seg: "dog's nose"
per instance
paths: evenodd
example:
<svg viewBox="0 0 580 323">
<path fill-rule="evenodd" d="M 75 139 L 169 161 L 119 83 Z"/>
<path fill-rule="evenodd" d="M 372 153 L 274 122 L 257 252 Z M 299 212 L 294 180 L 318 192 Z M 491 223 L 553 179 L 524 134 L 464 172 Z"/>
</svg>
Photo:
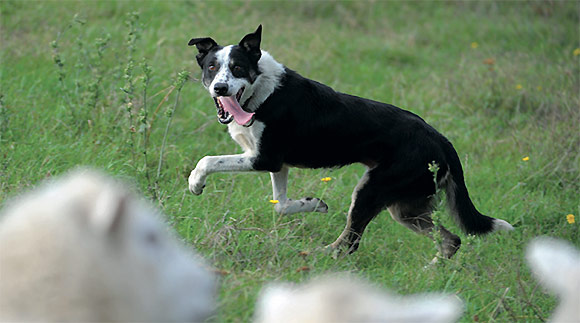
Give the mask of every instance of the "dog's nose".
<svg viewBox="0 0 580 323">
<path fill-rule="evenodd" d="M 228 90 L 228 84 L 226 83 L 216 83 L 214 86 L 214 90 L 217 95 L 223 96 L 227 94 Z"/>
</svg>

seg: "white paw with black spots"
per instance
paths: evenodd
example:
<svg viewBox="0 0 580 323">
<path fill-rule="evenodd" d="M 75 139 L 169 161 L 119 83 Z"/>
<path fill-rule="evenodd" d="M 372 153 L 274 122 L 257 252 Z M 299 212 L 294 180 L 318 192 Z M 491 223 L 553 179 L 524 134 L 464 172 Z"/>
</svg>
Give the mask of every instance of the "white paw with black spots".
<svg viewBox="0 0 580 323">
<path fill-rule="evenodd" d="M 307 197 L 302 199 L 299 201 L 303 201 L 306 203 L 315 205 L 313 212 L 326 213 L 328 213 L 328 205 L 322 200 L 318 198 L 315 198 Z"/>
<path fill-rule="evenodd" d="M 199 174 L 201 172 L 199 172 L 196 167 L 191 173 L 188 180 L 189 184 L 189 189 L 193 194 L 197 195 L 201 195 L 205 186 L 205 177 L 204 177 Z"/>
<path fill-rule="evenodd" d="M 286 215 L 290 214 L 306 212 L 315 212 L 326 213 L 328 212 L 328 208 L 327 204 L 323 201 L 317 198 L 312 198 L 308 197 L 297 200 L 293 200 L 289 199 L 282 201 L 275 205 L 275 210 L 280 214 Z"/>
</svg>

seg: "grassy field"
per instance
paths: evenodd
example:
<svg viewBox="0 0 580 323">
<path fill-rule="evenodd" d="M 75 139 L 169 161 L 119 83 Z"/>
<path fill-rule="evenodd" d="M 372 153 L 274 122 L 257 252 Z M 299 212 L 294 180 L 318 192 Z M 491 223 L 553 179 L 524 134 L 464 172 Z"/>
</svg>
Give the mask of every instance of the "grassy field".
<svg viewBox="0 0 580 323">
<path fill-rule="evenodd" d="M 240 322 L 251 320 L 256 295 L 264 283 L 272 281 L 301 281 L 326 272 L 352 272 L 401 294 L 432 291 L 455 293 L 466 302 L 464 321 L 545 321 L 557 302 L 534 281 L 523 258 L 527 242 L 538 234 L 560 237 L 580 246 L 579 225 L 566 222 L 567 214 L 580 215 L 579 193 L 580 189 L 580 50 L 578 2 L 534 1 L 508 2 L 249 2 L 142 1 L 138 2 L 1 1 L 0 128 L 0 204 L 48 177 L 59 175 L 79 165 L 94 166 L 131 183 L 168 215 L 168 221 L 186 242 L 205 256 L 222 276 L 217 321 Z M 463 163 L 472 199 L 481 212 L 509 221 L 517 228 L 513 233 L 471 238 L 461 235 L 465 245 L 453 259 L 425 269 L 436 250 L 433 242 L 398 225 L 384 212 L 369 225 L 358 253 L 335 260 L 319 249 L 336 238 L 343 229 L 351 192 L 364 170 L 359 164 L 340 169 L 291 170 L 290 197 L 322 197 L 330 206 L 329 213 L 279 216 L 273 211 L 268 174 L 218 174 L 210 176 L 203 195 L 198 197 L 187 192 L 187 176 L 202 156 L 241 152 L 216 119 L 214 104 L 199 82 L 200 71 L 194 61 L 195 50 L 186 44 L 193 37 L 211 36 L 222 44 L 236 43 L 261 23 L 264 27 L 262 47 L 288 67 L 344 92 L 394 104 L 419 114 L 453 141 Z M 457 227 L 445 216 L 442 222 L 459 234 Z M 331 182 L 319 181 L 329 175 Z"/>
</svg>

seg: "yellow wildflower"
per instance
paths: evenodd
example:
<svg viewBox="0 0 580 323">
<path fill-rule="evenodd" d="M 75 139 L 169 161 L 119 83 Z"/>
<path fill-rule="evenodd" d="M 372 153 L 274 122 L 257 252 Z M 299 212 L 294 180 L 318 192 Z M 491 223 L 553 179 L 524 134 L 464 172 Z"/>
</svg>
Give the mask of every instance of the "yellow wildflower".
<svg viewBox="0 0 580 323">
<path fill-rule="evenodd" d="M 576 48 L 573 52 L 573 55 L 576 56 L 580 55 L 580 48 Z"/>
<path fill-rule="evenodd" d="M 523 158 L 522 157 L 522 161 L 528 161 L 531 159 L 529 158 L 531 157 L 527 156 Z"/>
<path fill-rule="evenodd" d="M 566 217 L 568 223 L 571 224 L 575 223 L 575 216 L 572 214 L 568 214 Z"/>
<path fill-rule="evenodd" d="M 524 87 L 520 84 L 517 84 L 516 87 L 517 90 L 522 90 L 523 88 Z"/>
<path fill-rule="evenodd" d="M 269 200 L 270 203 L 275 204 L 279 203 L 279 200 Z"/>
<path fill-rule="evenodd" d="M 537 86 L 537 90 L 540 91 L 542 91 L 543 87 L 542 89 L 542 86 Z"/>
<path fill-rule="evenodd" d="M 320 179 L 322 180 L 320 181 L 324 182 L 328 182 L 332 180 L 332 178 L 330 177 L 325 177 Z"/>
<path fill-rule="evenodd" d="M 478 46 L 479 46 L 477 42 L 472 42 L 471 44 L 471 48 L 474 49 L 478 48 Z"/>
</svg>

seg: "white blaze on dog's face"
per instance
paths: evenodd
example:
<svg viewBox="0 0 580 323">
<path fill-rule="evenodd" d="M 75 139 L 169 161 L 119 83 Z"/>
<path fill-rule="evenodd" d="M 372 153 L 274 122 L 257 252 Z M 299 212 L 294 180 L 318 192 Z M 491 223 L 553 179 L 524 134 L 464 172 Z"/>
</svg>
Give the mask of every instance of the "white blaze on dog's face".
<svg viewBox="0 0 580 323">
<path fill-rule="evenodd" d="M 215 280 L 202 263 L 171 236 L 161 221 L 155 209 L 136 197 L 123 186 L 99 174 L 87 171 L 75 173 L 46 186 L 16 201 L 2 214 L 0 226 L 0 245 L 11 246 L 0 251 L 0 269 L 2 276 L 0 283 L 0 321 L 180 321 L 200 321 L 211 315 L 214 307 Z"/>
<path fill-rule="evenodd" d="M 202 69 L 202 83 L 214 100 L 218 111 L 218 120 L 225 125 L 233 121 L 244 126 L 251 126 L 254 116 L 253 111 L 249 111 L 248 105 L 253 93 L 253 85 L 260 73 L 258 65 L 261 55 L 260 45 L 261 37 L 261 25 L 255 32 L 247 35 L 236 45 L 221 47 L 212 38 L 195 38 L 190 40 L 189 45 L 195 45 L 200 53 L 196 57 L 198 63 Z"/>
</svg>

